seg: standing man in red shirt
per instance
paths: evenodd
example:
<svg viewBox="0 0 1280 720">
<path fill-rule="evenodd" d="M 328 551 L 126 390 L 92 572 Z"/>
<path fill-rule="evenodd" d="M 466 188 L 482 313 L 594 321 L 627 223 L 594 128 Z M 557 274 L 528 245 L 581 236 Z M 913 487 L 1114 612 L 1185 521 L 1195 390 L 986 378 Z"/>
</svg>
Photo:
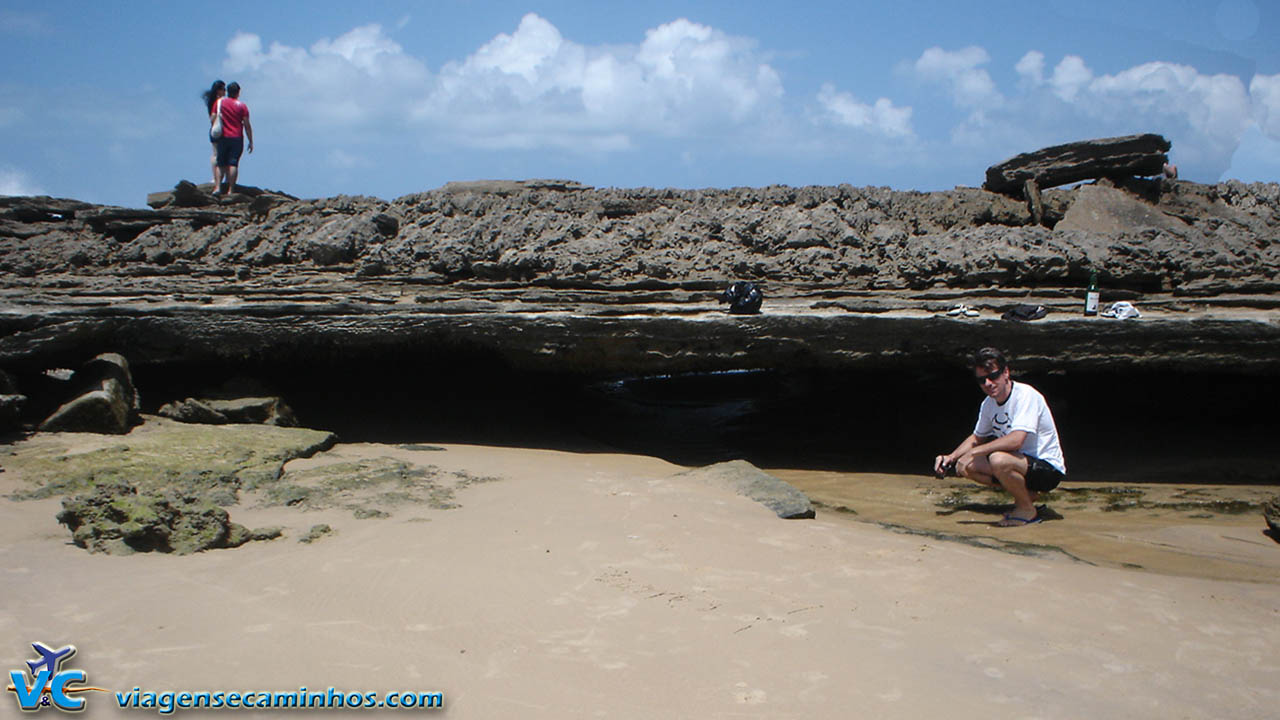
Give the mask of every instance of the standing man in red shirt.
<svg viewBox="0 0 1280 720">
<path fill-rule="evenodd" d="M 215 174 L 215 195 L 225 181 L 227 185 L 223 195 L 230 195 L 234 190 L 238 175 L 238 163 L 244 149 L 244 139 L 248 137 L 248 152 L 253 153 L 253 134 L 247 105 L 239 100 L 240 88 L 238 82 L 232 82 L 227 87 L 227 97 L 219 104 L 222 123 L 222 136 L 218 139 Z"/>
</svg>

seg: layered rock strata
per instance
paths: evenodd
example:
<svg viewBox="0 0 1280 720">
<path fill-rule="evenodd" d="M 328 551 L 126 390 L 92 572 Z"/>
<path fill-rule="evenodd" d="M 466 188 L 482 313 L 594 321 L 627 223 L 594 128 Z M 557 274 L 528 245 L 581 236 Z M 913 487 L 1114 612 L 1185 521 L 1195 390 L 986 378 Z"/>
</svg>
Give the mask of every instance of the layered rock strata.
<svg viewBox="0 0 1280 720">
<path fill-rule="evenodd" d="M 249 203 L 183 207 L 174 204 L 202 202 L 198 189 L 179 187 L 159 210 L 128 210 L 46 198 L 0 198 L 0 367 L 27 372 L 74 366 L 104 349 L 122 352 L 136 365 L 274 360 L 284 363 L 344 354 L 488 352 L 515 368 L 600 375 L 781 366 L 818 367 L 952 362 L 959 348 L 1002 342 L 1030 362 L 1075 367 L 1160 367 L 1192 370 L 1229 363 L 1245 372 L 1272 373 L 1280 368 L 1280 336 L 1275 313 L 1280 273 L 1280 189 L 1278 185 L 1127 180 L 1044 192 L 1043 225 L 1033 224 L 1023 202 L 970 187 L 928 194 L 846 186 L 712 190 L 595 189 L 566 181 L 455 183 L 388 202 L 361 196 L 297 201 L 277 192 L 266 209 L 250 210 Z M 1128 300 L 1143 308 L 1141 321 L 1106 321 L 1079 317 L 1081 288 L 1095 269 L 1104 283 L 1103 301 Z M 728 318 L 714 300 L 730 281 L 759 282 L 769 298 L 760 317 Z M 1022 325 L 994 319 L 1019 301 L 1043 304 L 1052 311 L 1047 319 Z M 960 301 L 980 310 L 976 319 L 941 314 Z"/>
</svg>

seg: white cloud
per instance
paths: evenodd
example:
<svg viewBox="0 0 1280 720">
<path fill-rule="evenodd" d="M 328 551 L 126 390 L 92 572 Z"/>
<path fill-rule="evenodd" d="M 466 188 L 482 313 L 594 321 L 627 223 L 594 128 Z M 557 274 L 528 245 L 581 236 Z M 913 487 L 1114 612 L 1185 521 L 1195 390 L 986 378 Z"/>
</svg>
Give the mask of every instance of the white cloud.
<svg viewBox="0 0 1280 720">
<path fill-rule="evenodd" d="M 779 74 L 756 56 L 753 41 L 731 37 L 722 32 L 684 19 L 680 19 L 648 31 L 634 62 L 642 69 L 650 95 L 665 98 L 668 111 L 693 110 L 701 114 L 720 114 L 714 110 L 722 107 L 734 121 L 742 121 L 758 108 L 782 97 L 782 86 Z"/>
<path fill-rule="evenodd" d="M 957 51 L 947 51 L 937 47 L 926 49 L 914 64 L 914 71 L 920 78 L 933 82 L 941 82 L 948 86 L 954 100 L 958 106 L 982 111 L 1000 105 L 1003 99 L 989 73 L 980 67 L 990 62 L 990 57 L 984 48 L 971 46 Z"/>
<path fill-rule="evenodd" d="M 879 98 L 873 106 L 860 102 L 848 92 L 837 92 L 831 84 L 827 83 L 822 86 L 818 94 L 817 99 L 824 112 L 824 118 L 840 125 L 866 130 L 889 137 L 908 137 L 914 134 L 911 124 L 912 107 L 895 107 L 891 101 L 885 98 Z"/>
<path fill-rule="evenodd" d="M 581 63 L 580 48 L 566 44 L 558 29 L 549 22 L 535 14 L 526 14 L 513 35 L 500 34 L 467 59 L 460 73 L 473 75 L 492 70 L 500 74 L 519 76 L 531 85 L 545 79 L 555 85 L 555 80 L 568 80 L 567 85 L 580 84 Z M 556 62 L 558 53 L 564 47 L 566 54 Z"/>
<path fill-rule="evenodd" d="M 1280 139 L 1269 137 L 1263 133 L 1257 125 L 1252 125 L 1243 135 L 1240 144 L 1233 157 L 1231 166 L 1225 177 L 1238 179 L 1247 182 L 1275 182 L 1280 176 Z"/>
<path fill-rule="evenodd" d="M 399 45 L 385 36 L 379 25 L 369 25 L 356 28 L 332 41 L 323 38 L 312 46 L 311 53 L 315 58 L 329 55 L 340 57 L 354 67 L 376 78 L 394 69 L 403 51 Z"/>
<path fill-rule="evenodd" d="M 1093 78 L 1093 73 L 1085 64 L 1082 58 L 1072 55 L 1068 55 L 1061 60 L 1055 68 L 1050 83 L 1055 94 L 1065 102 L 1072 102 L 1078 94 Z"/>
<path fill-rule="evenodd" d="M 640 46 L 588 47 L 566 40 L 550 22 L 530 12 L 512 35 L 500 34 L 460 63 L 448 63 L 440 70 L 437 90 L 419 107 L 418 116 L 444 126 L 462 116 L 474 144 L 502 144 L 504 136 L 516 147 L 526 147 L 543 136 L 548 144 L 602 150 L 630 147 L 632 137 L 641 133 L 674 138 L 704 130 L 731 132 L 777 110 L 783 91 L 779 75 L 758 56 L 751 41 L 729 36 L 714 28 L 680 19 L 649 30 Z"/>
<path fill-rule="evenodd" d="M 432 76 L 422 62 L 404 53 L 402 47 L 386 36 L 379 24 L 356 28 L 335 39 L 323 39 L 304 49 L 273 43 L 264 51 L 261 38 L 254 34 L 238 33 L 228 42 L 223 67 L 227 81 L 238 80 L 244 88 L 243 97 L 256 117 L 270 117 L 278 122 L 298 125 L 314 130 L 347 131 L 377 124 L 382 127 L 401 123 L 408 111 L 410 100 L 426 92 Z"/>
<path fill-rule="evenodd" d="M 1230 138 L 1234 145 L 1251 120 L 1251 100 L 1240 78 L 1227 74 L 1203 75 L 1193 67 L 1163 62 L 1145 63 L 1114 75 L 1101 76 L 1090 84 L 1089 95 L 1101 99 L 1115 99 L 1132 109 L 1147 114 L 1169 113 L 1184 118 L 1193 129 L 1209 137 Z"/>
<path fill-rule="evenodd" d="M 954 53 L 931 47 L 916 62 L 913 69 L 921 77 L 947 83 L 954 106 L 970 113 L 951 129 L 952 143 L 979 151 L 989 147 L 991 153 L 1032 150 L 1036 143 L 1052 144 L 1091 137 L 1149 132 L 1162 134 L 1173 142 L 1173 156 L 1188 178 L 1215 181 L 1229 167 L 1242 136 L 1255 119 L 1262 125 L 1273 124 L 1272 132 L 1280 133 L 1280 83 L 1266 77 L 1255 78 L 1249 91 L 1238 76 L 1204 74 L 1190 66 L 1166 62 L 1149 62 L 1109 74 L 1096 74 L 1081 56 L 1065 55 L 1046 75 L 1046 58 L 1040 51 L 1029 51 L 1013 66 L 1019 80 L 1018 91 L 1005 97 L 981 68 L 989 59 L 983 48 L 971 47 Z"/>
<path fill-rule="evenodd" d="M 237 72 L 255 116 L 269 115 L 279 124 L 334 130 L 376 129 L 380 133 L 397 132 L 432 145 L 437 141 L 483 148 L 561 147 L 598 152 L 629 148 L 640 135 L 676 138 L 700 134 L 746 132 L 781 112 L 782 82 L 777 72 L 765 62 L 751 41 L 682 18 L 649 30 L 639 45 L 587 46 L 569 40 L 548 20 L 529 12 L 512 33 L 500 33 L 465 58 L 447 63 L 433 74 L 375 24 L 357 28 L 333 40 L 324 39 L 305 49 L 274 43 L 265 48 L 259 36 L 241 32 L 228 41 L 224 69 L 230 81 Z"/>
<path fill-rule="evenodd" d="M 1249 95 L 1241 79 L 1232 75 L 1203 75 L 1193 67 L 1164 62 L 1152 62 L 1133 67 L 1115 74 L 1096 77 L 1081 89 L 1076 105 L 1077 110 L 1086 115 L 1104 120 L 1121 131 L 1151 130 L 1163 134 L 1174 143 L 1173 155 L 1180 165 L 1194 169 L 1199 177 L 1214 181 L 1231 166 L 1231 160 L 1243 134 L 1252 122 L 1253 109 Z"/>
<path fill-rule="evenodd" d="M 11 166 L 0 166 L 0 196 L 20 196 L 45 194 L 44 190 L 34 183 L 27 174 L 18 169 Z"/>
<path fill-rule="evenodd" d="M 514 34 L 499 34 L 461 62 L 448 63 L 441 69 L 433 91 L 418 105 L 415 115 L 436 125 L 465 131 L 476 136 L 477 143 L 491 142 L 496 136 L 509 133 L 529 137 L 535 127 L 543 126 L 553 135 L 570 127 L 583 128 L 589 126 L 582 101 L 587 53 L 584 47 L 565 40 L 553 24 L 530 12 L 525 16 Z"/>
<path fill-rule="evenodd" d="M 1041 52 L 1032 50 L 1026 53 L 1015 66 L 1016 72 L 1029 84 L 1033 87 L 1041 86 L 1044 82 L 1044 64 L 1045 56 Z"/>
<path fill-rule="evenodd" d="M 1249 91 L 1253 104 L 1254 118 L 1262 132 L 1272 139 L 1280 141 L 1280 74 L 1271 76 L 1257 75 L 1250 81 Z"/>
</svg>

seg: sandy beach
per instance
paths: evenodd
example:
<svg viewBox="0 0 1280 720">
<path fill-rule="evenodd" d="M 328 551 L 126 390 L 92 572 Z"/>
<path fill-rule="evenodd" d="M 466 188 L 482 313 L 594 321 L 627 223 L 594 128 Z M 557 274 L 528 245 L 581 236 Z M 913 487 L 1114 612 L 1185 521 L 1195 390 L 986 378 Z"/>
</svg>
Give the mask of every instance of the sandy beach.
<svg viewBox="0 0 1280 720">
<path fill-rule="evenodd" d="M 729 491 L 673 477 L 684 468 L 648 457 L 454 445 L 420 449 L 379 445 L 341 445 L 288 469 L 388 457 L 488 481 L 457 488 L 453 508 L 406 506 L 381 519 L 355 520 L 349 511 L 262 507 L 251 497 L 232 509 L 233 519 L 250 526 L 283 525 L 285 538 L 183 557 L 157 554 L 93 555 L 69 543 L 69 533 L 53 521 L 59 500 L 0 501 L 0 621 L 12 670 L 29 658 L 31 641 L 78 646 L 74 662 L 93 686 L 122 691 L 270 690 L 439 691 L 449 717 L 909 718 L 930 714 L 962 718 L 1258 718 L 1273 712 L 1280 694 L 1280 579 L 1274 565 L 1280 547 L 1262 547 L 1252 582 L 1111 566 L 1072 558 L 1089 552 L 1022 553 L 925 534 L 906 534 L 822 504 L 815 520 L 780 520 L 765 507 Z M 1066 547 L 1064 536 L 1097 532 L 1091 512 L 1079 509 L 1060 521 L 1016 530 L 1018 542 Z M 114 717 L 152 711 L 118 709 L 109 694 L 87 693 L 87 717 Z M 317 522 L 336 531 L 308 545 L 296 541 Z M 20 477 L 0 473 L 5 496 L 19 488 Z M 919 527 L 957 518 L 930 513 Z M 347 709 L 328 717 L 364 715 Z"/>
</svg>

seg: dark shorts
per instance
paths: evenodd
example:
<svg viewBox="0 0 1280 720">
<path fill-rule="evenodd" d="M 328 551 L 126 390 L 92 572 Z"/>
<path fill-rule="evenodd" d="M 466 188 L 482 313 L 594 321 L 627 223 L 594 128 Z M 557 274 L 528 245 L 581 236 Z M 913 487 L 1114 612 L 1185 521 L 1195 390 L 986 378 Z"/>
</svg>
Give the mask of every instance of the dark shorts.
<svg viewBox="0 0 1280 720">
<path fill-rule="evenodd" d="M 244 137 L 229 138 L 223 137 L 216 140 L 216 165 L 220 167 L 238 166 L 238 162 L 243 152 L 244 142 Z"/>
<path fill-rule="evenodd" d="M 1025 478 L 1028 490 L 1036 492 L 1046 492 L 1055 488 L 1065 479 L 1065 475 L 1045 460 L 1031 456 L 1026 456 L 1028 468 Z"/>
</svg>

